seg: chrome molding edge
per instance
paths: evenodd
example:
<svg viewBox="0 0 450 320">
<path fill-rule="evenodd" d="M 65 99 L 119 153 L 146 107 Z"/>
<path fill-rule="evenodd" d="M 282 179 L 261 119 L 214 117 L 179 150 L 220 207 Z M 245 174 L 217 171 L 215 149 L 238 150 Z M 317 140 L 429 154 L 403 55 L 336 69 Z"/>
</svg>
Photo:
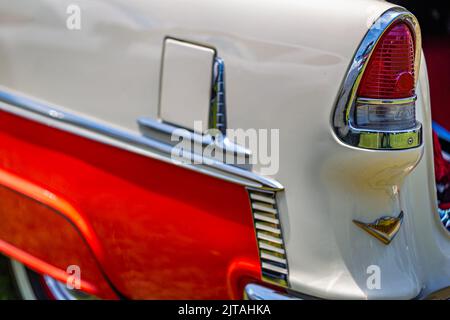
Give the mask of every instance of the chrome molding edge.
<svg viewBox="0 0 450 320">
<path fill-rule="evenodd" d="M 365 149 L 388 150 L 393 150 L 408 149 L 418 147 L 422 145 L 422 127 L 420 123 L 416 121 L 416 126 L 410 129 L 394 131 L 365 130 L 357 128 L 352 125 L 356 93 L 363 74 L 367 64 L 376 45 L 386 30 L 395 22 L 401 21 L 407 23 L 415 32 L 415 71 L 415 82 L 417 83 L 420 68 L 421 44 L 421 36 L 419 24 L 415 16 L 405 9 L 400 7 L 394 7 L 383 13 L 373 24 L 368 31 L 357 50 L 355 54 L 340 90 L 335 108 L 332 117 L 332 125 L 335 133 L 340 140 L 345 143 L 352 146 Z M 391 104 L 412 102 L 417 97 L 406 98 L 408 99 L 383 100 L 379 100 L 375 103 L 387 103 Z M 369 101 L 374 102 L 374 99 L 361 99 L 360 101 Z"/>
<path fill-rule="evenodd" d="M 252 209 L 256 238 L 258 246 L 262 273 L 262 280 L 269 283 L 284 287 L 289 287 L 289 272 L 288 263 L 281 224 L 278 209 L 276 192 L 251 188 L 247 188 L 248 190 L 251 208 Z"/>
<path fill-rule="evenodd" d="M 367 98 L 357 97 L 356 102 L 375 105 L 379 104 L 384 105 L 388 104 L 392 105 L 403 104 L 411 103 L 416 101 L 417 97 L 415 94 L 413 97 L 397 99 L 377 99 Z"/>
<path fill-rule="evenodd" d="M 145 117 L 140 117 L 138 121 L 139 128 L 142 134 L 150 139 L 156 140 L 171 146 L 174 147 L 182 141 L 188 141 L 192 148 L 196 154 L 200 154 L 208 147 L 214 145 L 214 148 L 219 151 L 224 160 L 230 160 L 232 156 L 233 161 L 226 162 L 227 164 L 239 167 L 247 170 L 251 170 L 251 152 L 248 150 L 234 143 L 220 132 L 215 131 L 210 134 L 208 132 L 209 130 L 204 134 L 199 133 L 157 120 Z M 219 135 L 213 136 L 216 132 Z"/>
<path fill-rule="evenodd" d="M 298 293 L 293 293 L 297 295 L 294 295 L 290 293 L 286 293 L 280 292 L 270 288 L 257 284 L 250 283 L 245 286 L 244 291 L 244 300 L 295 300 L 316 299 L 318 298 L 307 296 L 305 297 L 302 295 L 297 296 Z M 450 287 L 447 287 L 436 291 L 423 298 L 425 300 L 450 300 Z"/>
<path fill-rule="evenodd" d="M 254 284 L 246 284 L 244 291 L 244 299 L 247 300 L 301 300 L 300 298 L 287 294 L 281 293 L 269 288 L 260 285 Z"/>
<path fill-rule="evenodd" d="M 43 279 L 48 289 L 55 300 L 98 300 L 98 298 L 92 295 L 88 294 L 76 289 L 69 289 L 66 283 L 61 282 L 47 275 L 43 275 Z"/>
<path fill-rule="evenodd" d="M 217 178 L 248 187 L 259 188 L 266 190 L 283 190 L 284 188 L 280 183 L 272 179 L 264 177 L 244 169 L 211 159 L 204 162 L 200 155 L 190 154 L 183 154 L 187 161 L 177 161 L 171 158 L 172 146 L 151 138 L 106 124 L 72 113 L 64 111 L 54 106 L 14 93 L 4 87 L 0 87 L 0 110 L 46 125 L 102 143 L 178 166 Z M 190 164 L 191 159 L 200 164 Z"/>
</svg>

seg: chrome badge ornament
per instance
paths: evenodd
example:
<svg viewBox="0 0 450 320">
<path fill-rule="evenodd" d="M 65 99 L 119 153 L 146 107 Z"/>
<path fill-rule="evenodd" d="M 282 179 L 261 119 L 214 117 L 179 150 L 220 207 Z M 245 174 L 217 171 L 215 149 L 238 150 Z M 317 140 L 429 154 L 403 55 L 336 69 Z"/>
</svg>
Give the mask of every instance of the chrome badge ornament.
<svg viewBox="0 0 450 320">
<path fill-rule="evenodd" d="M 390 217 L 386 216 L 378 219 L 371 223 L 365 223 L 355 220 L 352 221 L 359 227 L 373 236 L 387 246 L 391 242 L 400 229 L 404 214 L 402 210 L 398 216 L 399 217 Z"/>
</svg>

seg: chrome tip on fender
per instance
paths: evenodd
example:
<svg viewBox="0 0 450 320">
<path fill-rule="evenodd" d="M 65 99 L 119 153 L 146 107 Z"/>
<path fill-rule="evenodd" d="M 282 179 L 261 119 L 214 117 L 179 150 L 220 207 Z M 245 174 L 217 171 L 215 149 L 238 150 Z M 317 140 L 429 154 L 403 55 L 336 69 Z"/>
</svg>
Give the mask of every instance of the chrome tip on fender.
<svg viewBox="0 0 450 320">
<path fill-rule="evenodd" d="M 287 294 L 279 292 L 269 288 L 260 285 L 254 284 L 247 284 L 244 290 L 244 299 L 247 300 L 301 300 L 300 298 Z"/>
</svg>

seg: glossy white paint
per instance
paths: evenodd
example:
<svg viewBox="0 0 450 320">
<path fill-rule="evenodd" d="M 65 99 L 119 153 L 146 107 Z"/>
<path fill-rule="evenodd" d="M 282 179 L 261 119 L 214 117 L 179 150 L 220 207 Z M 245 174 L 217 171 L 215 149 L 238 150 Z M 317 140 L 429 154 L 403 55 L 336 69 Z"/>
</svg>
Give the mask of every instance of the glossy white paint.
<svg viewBox="0 0 450 320">
<path fill-rule="evenodd" d="M 434 175 L 434 163 L 432 143 L 430 97 L 428 81 L 425 60 L 422 58 L 422 66 L 419 80 L 421 84 L 418 96 L 421 99 L 420 120 L 424 125 L 425 149 L 424 155 L 418 166 L 405 181 L 403 196 L 405 205 L 411 213 L 409 231 L 413 236 L 413 242 L 416 248 L 418 262 L 417 271 L 420 277 L 423 288 L 422 295 L 425 296 L 441 288 L 449 286 L 450 282 L 450 234 L 444 227 L 440 221 L 437 212 L 436 191 L 436 187 Z"/>
<path fill-rule="evenodd" d="M 352 57 L 371 22 L 393 5 L 373 0 L 226 0 L 183 0 L 161 1 L 115 0 L 77 1 L 82 10 L 82 30 L 70 31 L 65 28 L 66 6 L 74 1 L 1 0 L 0 5 L 0 84 L 62 106 L 72 111 L 133 131 L 137 131 L 136 119 L 141 116 L 158 117 L 160 67 L 163 39 L 168 36 L 214 47 L 226 66 L 228 128 L 280 128 L 280 170 L 274 177 L 287 188 L 280 197 L 281 213 L 290 268 L 290 282 L 293 290 L 324 298 L 412 298 L 449 285 L 450 273 L 450 237 L 438 222 L 436 210 L 431 144 L 429 98 L 426 72 L 422 65 L 417 105 L 419 120 L 424 123 L 426 147 L 407 151 L 381 152 L 351 148 L 340 143 L 331 129 L 330 120 L 338 91 Z M 397 215 L 402 208 L 405 212 L 405 221 L 398 235 L 389 246 L 385 246 L 355 226 L 351 220 L 372 221 L 384 215 Z M 367 267 L 374 264 L 381 267 L 381 290 L 370 290 L 366 287 Z"/>
</svg>

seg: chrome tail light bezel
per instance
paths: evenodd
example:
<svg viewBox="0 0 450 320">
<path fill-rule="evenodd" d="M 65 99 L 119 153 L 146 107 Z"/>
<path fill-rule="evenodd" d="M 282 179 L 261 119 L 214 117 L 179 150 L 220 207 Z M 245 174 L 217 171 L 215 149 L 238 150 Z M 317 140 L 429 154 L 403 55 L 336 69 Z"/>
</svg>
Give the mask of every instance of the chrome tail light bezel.
<svg viewBox="0 0 450 320">
<path fill-rule="evenodd" d="M 422 126 L 420 122 L 416 121 L 414 126 L 408 129 L 396 130 L 389 130 L 367 129 L 361 128 L 356 125 L 355 116 L 355 107 L 358 100 L 357 93 L 362 77 L 372 54 L 377 44 L 383 35 L 389 28 L 392 24 L 402 22 L 407 24 L 413 32 L 415 47 L 414 65 L 415 71 L 415 86 L 417 84 L 420 66 L 421 52 L 421 35 L 419 23 L 414 15 L 405 9 L 400 7 L 394 7 L 383 13 L 372 25 L 369 29 L 357 50 L 352 60 L 351 64 L 341 87 L 332 117 L 332 125 L 335 133 L 342 142 L 351 146 L 364 149 L 387 150 L 396 150 L 416 148 L 422 145 Z M 392 105 L 405 103 L 405 99 L 371 99 L 376 103 L 390 104 Z M 412 101 L 415 101 L 416 97 L 407 98 Z"/>
</svg>

